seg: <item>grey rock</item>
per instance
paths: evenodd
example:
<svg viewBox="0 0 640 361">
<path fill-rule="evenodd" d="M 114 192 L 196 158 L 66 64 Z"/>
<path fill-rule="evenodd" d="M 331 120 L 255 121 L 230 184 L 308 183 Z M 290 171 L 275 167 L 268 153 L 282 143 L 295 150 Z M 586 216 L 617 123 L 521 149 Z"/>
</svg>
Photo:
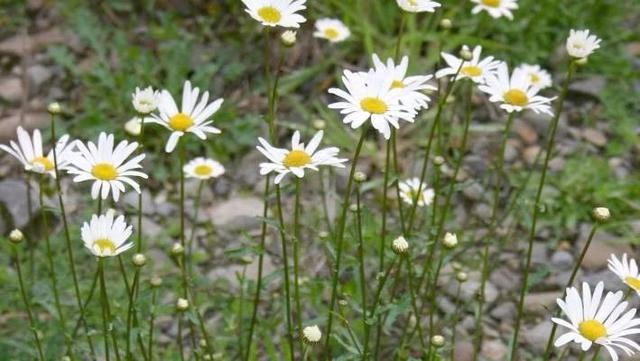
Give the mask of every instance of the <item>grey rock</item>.
<svg viewBox="0 0 640 361">
<path fill-rule="evenodd" d="M 599 147 L 604 147 L 607 143 L 607 138 L 605 134 L 601 131 L 597 129 L 593 128 L 587 128 L 583 130 L 582 135 L 583 138 L 590 143 Z"/>
<path fill-rule="evenodd" d="M 484 340 L 482 344 L 481 352 L 482 356 L 488 360 L 495 361 L 503 360 L 507 352 L 507 348 L 505 344 L 501 340 L 497 339 L 498 340 Z"/>
<path fill-rule="evenodd" d="M 27 195 L 27 185 L 22 181 L 11 179 L 8 179 L 0 181 L 0 204 L 7 212 L 11 220 L 8 220 L 12 227 L 22 228 L 30 222 Z M 31 211 L 34 215 L 39 209 L 38 205 L 37 185 L 33 185 L 31 192 Z"/>
<path fill-rule="evenodd" d="M 542 315 L 547 314 L 549 309 L 553 308 L 553 304 L 554 305 L 557 298 L 562 296 L 560 292 L 540 292 L 536 293 L 530 293 L 525 296 L 524 305 L 527 314 Z"/>
<path fill-rule="evenodd" d="M 154 214 L 156 208 L 150 193 L 148 189 L 142 189 L 142 208 L 143 214 L 148 215 Z M 122 199 L 125 205 L 137 211 L 139 204 L 139 193 L 133 191 L 125 193 Z"/>
<path fill-rule="evenodd" d="M 522 331 L 522 339 L 529 347 L 533 351 L 538 354 L 544 352 L 549 335 L 551 331 L 552 325 L 551 320 L 544 320 L 544 321 L 532 327 L 524 327 Z"/>
<path fill-rule="evenodd" d="M 31 66 L 27 69 L 27 73 L 30 84 L 30 92 L 34 93 L 38 92 L 41 88 L 43 84 L 50 80 L 53 74 L 51 69 L 39 64 Z"/>
<path fill-rule="evenodd" d="M 7 78 L 0 79 L 0 99 L 11 103 L 15 103 L 19 101 L 23 96 L 24 88 L 22 83 L 20 79 L 15 77 L 9 77 Z"/>
<path fill-rule="evenodd" d="M 473 345 L 470 341 L 464 340 L 460 340 L 456 342 L 454 357 L 454 361 L 469 361 L 473 360 L 473 349 L 474 349 Z"/>
<path fill-rule="evenodd" d="M 261 223 L 258 217 L 262 217 L 262 209 L 263 203 L 260 199 L 253 197 L 245 198 L 234 198 L 216 205 L 208 211 L 210 218 L 215 226 L 224 227 L 231 229 L 246 229 L 254 227 Z"/>
<path fill-rule="evenodd" d="M 570 91 L 579 93 L 590 96 L 598 99 L 601 95 L 603 90 L 606 85 L 606 80 L 604 76 L 598 75 L 594 75 L 589 77 L 572 81 L 569 87 Z"/>
<path fill-rule="evenodd" d="M 564 271 L 572 268 L 574 261 L 573 256 L 569 252 L 565 251 L 556 251 L 552 256 L 551 260 L 551 264 L 553 268 L 560 271 Z"/>
<path fill-rule="evenodd" d="M 511 302 L 503 302 L 490 311 L 490 315 L 496 319 L 501 320 L 507 319 L 509 320 L 513 318 L 515 314 L 516 310 L 515 305 Z"/>
<path fill-rule="evenodd" d="M 482 186 L 477 182 L 473 182 L 466 187 L 464 188 L 463 193 L 466 198 L 470 200 L 477 201 L 482 199 L 484 195 L 485 192 Z"/>
<path fill-rule="evenodd" d="M 479 272 L 474 272 L 469 275 L 468 281 L 462 284 L 460 295 L 464 300 L 473 300 L 477 299 L 480 287 L 480 276 Z M 495 301 L 498 297 L 499 292 L 495 285 L 488 280 L 485 285 L 485 294 L 486 304 L 489 305 Z M 457 292 L 457 282 L 447 282 L 445 289 L 447 294 L 453 297 Z"/>
<path fill-rule="evenodd" d="M 532 263 L 533 265 L 537 265 L 546 264 L 548 261 L 547 251 L 547 247 L 545 243 L 537 242 L 533 244 L 532 257 Z"/>
</svg>

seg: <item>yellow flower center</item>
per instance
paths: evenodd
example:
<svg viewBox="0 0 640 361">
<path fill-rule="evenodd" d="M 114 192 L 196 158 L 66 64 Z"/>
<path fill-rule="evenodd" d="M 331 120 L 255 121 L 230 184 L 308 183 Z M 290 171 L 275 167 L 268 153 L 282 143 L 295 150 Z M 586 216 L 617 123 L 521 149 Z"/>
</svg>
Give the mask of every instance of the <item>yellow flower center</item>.
<svg viewBox="0 0 640 361">
<path fill-rule="evenodd" d="M 279 10 L 272 6 L 264 6 L 257 11 L 258 14 L 266 23 L 275 24 L 279 22 L 281 18 L 281 14 Z"/>
<path fill-rule="evenodd" d="M 625 277 L 624 282 L 629 286 L 635 290 L 640 290 L 640 279 L 634 277 L 628 276 L 629 277 Z"/>
<path fill-rule="evenodd" d="M 339 37 L 339 32 L 334 28 L 327 28 L 324 30 L 324 34 L 326 38 L 333 40 Z"/>
<path fill-rule="evenodd" d="M 210 166 L 204 164 L 200 164 L 202 165 L 199 165 L 194 168 L 194 172 L 196 175 L 203 176 L 207 176 L 211 174 L 212 170 Z"/>
<path fill-rule="evenodd" d="M 373 97 L 367 97 L 362 99 L 360 103 L 361 108 L 365 111 L 374 114 L 384 114 L 387 110 L 387 104 L 379 98 Z"/>
<path fill-rule="evenodd" d="M 462 67 L 461 72 L 463 74 L 470 77 L 476 77 L 482 75 L 482 70 L 480 67 L 473 65 L 470 65 Z"/>
<path fill-rule="evenodd" d="M 534 73 L 530 73 L 529 76 L 530 76 L 530 80 L 532 84 L 537 84 L 540 80 L 539 76 Z"/>
<path fill-rule="evenodd" d="M 100 252 L 102 254 L 109 255 L 115 253 L 116 249 L 115 245 L 114 244 L 110 239 L 104 238 L 102 238 L 95 241 L 94 242 L 94 249 L 97 248 Z"/>
<path fill-rule="evenodd" d="M 482 3 L 487 6 L 492 7 L 499 7 L 500 3 L 500 0 L 481 0 Z"/>
<path fill-rule="evenodd" d="M 405 85 L 402 80 L 394 80 L 391 85 L 391 89 L 401 89 L 405 87 Z"/>
<path fill-rule="evenodd" d="M 41 156 L 37 156 L 32 159 L 31 163 L 35 165 L 36 164 L 37 164 L 43 167 L 45 171 L 49 171 L 53 169 L 54 168 L 54 164 L 53 163 L 49 158 Z"/>
<path fill-rule="evenodd" d="M 415 0 L 408 0 L 408 2 L 410 6 L 414 6 L 414 7 L 418 5 L 417 1 Z"/>
<path fill-rule="evenodd" d="M 411 190 L 407 192 L 408 195 L 411 200 L 417 200 L 419 201 L 422 197 L 422 191 L 416 190 Z"/>
<path fill-rule="evenodd" d="M 504 101 L 510 105 L 519 106 L 523 107 L 527 105 L 529 101 L 526 93 L 518 89 L 511 89 L 503 94 Z"/>
<path fill-rule="evenodd" d="M 193 121 L 190 116 L 187 115 L 183 113 L 178 113 L 170 118 L 169 121 L 169 126 L 174 130 L 183 132 L 190 128 L 193 124 Z"/>
<path fill-rule="evenodd" d="M 602 337 L 607 335 L 606 329 L 602 323 L 598 321 L 594 320 L 587 320 L 580 323 L 578 327 L 580 334 L 587 339 L 593 342 Z"/>
<path fill-rule="evenodd" d="M 100 180 L 106 181 L 110 181 L 116 179 L 118 175 L 117 169 L 111 164 L 107 163 L 97 163 L 92 167 L 91 173 L 94 177 Z"/>
<path fill-rule="evenodd" d="M 305 151 L 301 150 L 292 150 L 284 157 L 283 164 L 287 167 L 302 167 L 310 163 L 311 163 L 311 158 Z"/>
</svg>

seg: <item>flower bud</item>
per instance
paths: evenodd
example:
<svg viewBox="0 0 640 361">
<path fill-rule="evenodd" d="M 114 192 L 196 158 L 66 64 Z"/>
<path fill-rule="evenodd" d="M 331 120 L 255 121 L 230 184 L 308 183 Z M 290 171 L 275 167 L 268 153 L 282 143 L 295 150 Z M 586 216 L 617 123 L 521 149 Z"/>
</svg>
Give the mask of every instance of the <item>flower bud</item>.
<svg viewBox="0 0 640 361">
<path fill-rule="evenodd" d="M 135 266 L 140 267 L 144 266 L 146 263 L 146 259 L 145 255 L 141 253 L 136 253 L 138 254 L 134 254 L 132 258 L 132 262 Z"/>
<path fill-rule="evenodd" d="M 610 216 L 610 211 L 608 208 L 604 207 L 597 207 L 593 209 L 592 214 L 594 220 L 598 222 L 603 223 L 609 220 Z"/>
<path fill-rule="evenodd" d="M 71 358 L 70 357 L 65 355 L 66 356 L 62 356 L 61 359 L 61 361 L 71 361 Z"/>
<path fill-rule="evenodd" d="M 456 247 L 458 244 L 458 240 L 456 235 L 452 233 L 448 232 L 447 232 L 444 237 L 443 243 L 444 247 L 448 249 L 452 249 Z"/>
<path fill-rule="evenodd" d="M 441 28 L 445 29 L 447 30 L 452 28 L 452 22 L 450 19 L 446 18 L 445 18 L 441 20 L 440 23 Z"/>
<path fill-rule="evenodd" d="M 321 239 L 327 239 L 329 237 L 329 233 L 326 231 L 321 231 L 318 233 L 318 237 Z"/>
<path fill-rule="evenodd" d="M 367 177 L 365 173 L 360 171 L 357 171 L 354 175 L 354 180 L 357 182 L 361 183 L 365 181 Z"/>
<path fill-rule="evenodd" d="M 349 210 L 354 213 L 358 211 L 358 207 L 357 204 L 352 204 L 349 206 Z"/>
<path fill-rule="evenodd" d="M 445 162 L 445 161 L 444 157 L 440 156 L 435 156 L 433 159 L 433 164 L 436 166 L 440 166 L 444 164 Z"/>
<path fill-rule="evenodd" d="M 189 303 L 187 299 L 182 298 L 178 298 L 176 302 L 176 309 L 180 312 L 186 311 L 189 307 Z"/>
<path fill-rule="evenodd" d="M 443 336 L 441 335 L 433 335 L 431 339 L 431 343 L 434 347 L 439 348 L 443 346 L 444 346 L 445 340 Z"/>
<path fill-rule="evenodd" d="M 322 334 L 320 328 L 316 325 L 312 325 L 314 326 L 308 326 L 303 329 L 302 332 L 303 341 L 306 343 L 311 345 L 316 344 L 321 340 Z"/>
<path fill-rule="evenodd" d="M 320 119 L 315 119 L 317 120 L 313 120 L 313 127 L 318 130 L 322 130 L 326 128 L 326 124 L 324 120 Z"/>
<path fill-rule="evenodd" d="M 392 241 L 392 251 L 398 255 L 403 255 L 407 253 L 409 248 L 409 245 L 407 241 L 403 236 L 400 236 Z"/>
<path fill-rule="evenodd" d="M 586 57 L 582 58 L 580 58 L 575 60 L 575 63 L 578 65 L 583 66 L 587 64 L 588 62 L 588 58 Z"/>
<path fill-rule="evenodd" d="M 142 121 L 140 117 L 134 117 L 125 123 L 124 128 L 126 132 L 133 136 L 139 136 L 142 130 Z"/>
<path fill-rule="evenodd" d="M 451 265 L 454 271 L 460 271 L 462 269 L 462 265 L 459 262 L 455 261 L 450 263 L 452 264 Z"/>
<path fill-rule="evenodd" d="M 287 30 L 282 33 L 281 38 L 283 45 L 290 47 L 294 45 L 296 41 L 296 32 L 292 30 Z"/>
<path fill-rule="evenodd" d="M 456 278 L 458 282 L 463 283 L 467 281 L 468 280 L 468 276 L 466 272 L 461 271 L 456 273 Z"/>
<path fill-rule="evenodd" d="M 464 46 L 460 51 L 460 53 L 459 54 L 463 61 L 470 61 L 473 59 L 473 55 L 469 48 L 466 46 Z"/>
<path fill-rule="evenodd" d="M 52 115 L 60 114 L 62 110 L 61 107 L 61 105 L 57 102 L 52 102 L 54 103 L 50 103 L 47 107 L 47 111 Z"/>
<path fill-rule="evenodd" d="M 162 278 L 159 277 L 159 276 L 155 276 L 150 279 L 150 285 L 155 288 L 161 286 L 162 282 Z"/>
<path fill-rule="evenodd" d="M 171 250 L 171 255 L 174 256 L 179 256 L 183 254 L 184 252 L 184 247 L 179 242 L 175 242 L 172 247 Z"/>
<path fill-rule="evenodd" d="M 15 229 L 11 231 L 9 235 L 9 240 L 14 243 L 17 244 L 23 241 L 24 240 L 24 236 L 22 232 L 18 229 Z"/>
</svg>

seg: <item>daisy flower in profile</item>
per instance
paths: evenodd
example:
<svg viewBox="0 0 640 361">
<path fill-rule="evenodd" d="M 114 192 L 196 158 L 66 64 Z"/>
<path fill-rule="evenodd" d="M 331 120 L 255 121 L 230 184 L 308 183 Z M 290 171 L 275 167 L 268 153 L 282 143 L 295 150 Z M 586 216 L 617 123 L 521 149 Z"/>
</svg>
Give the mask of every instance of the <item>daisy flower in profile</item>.
<svg viewBox="0 0 640 361">
<path fill-rule="evenodd" d="M 201 180 L 205 180 L 218 177 L 225 173 L 225 169 L 223 165 L 216 161 L 212 159 L 201 157 L 199 157 L 192 160 L 186 164 L 183 168 L 186 177 L 191 178 L 196 178 Z"/>
<path fill-rule="evenodd" d="M 300 23 L 304 23 L 306 19 L 296 12 L 306 9 L 306 0 L 241 0 L 246 7 L 245 11 L 253 18 L 258 21 L 263 25 L 272 27 L 279 26 L 289 28 L 300 28 Z"/>
<path fill-rule="evenodd" d="M 551 115 L 550 103 L 554 98 L 549 98 L 538 95 L 539 88 L 531 84 L 529 75 L 520 71 L 514 71 L 510 78 L 507 63 L 501 63 L 498 68 L 495 74 L 487 78 L 486 85 L 480 85 L 479 89 L 490 95 L 490 101 L 503 103 L 499 107 L 510 113 L 515 111 L 518 112 L 524 109 L 530 109 L 537 113 L 545 113 Z"/>
<path fill-rule="evenodd" d="M 114 135 L 102 132 L 99 136 L 97 145 L 92 142 L 84 143 L 77 141 L 76 145 L 79 152 L 73 153 L 70 157 L 70 163 L 67 169 L 68 173 L 75 175 L 73 182 L 93 181 L 91 195 L 93 199 L 101 198 L 105 199 L 112 193 L 114 201 L 118 201 L 120 193 L 125 191 L 125 184 L 130 185 L 136 192 L 140 193 L 140 187 L 132 177 L 147 178 L 147 175 L 137 170 L 141 168 L 140 162 L 146 157 L 143 153 L 132 158 L 129 157 L 137 150 L 138 142 L 121 141 L 114 148 Z"/>
<path fill-rule="evenodd" d="M 116 256 L 133 247 L 133 242 L 126 242 L 132 233 L 132 226 L 126 224 L 124 217 L 122 215 L 114 219 L 114 212 L 108 212 L 103 215 L 93 215 L 90 221 L 84 223 L 81 229 L 81 237 L 86 248 L 96 257 L 111 257 Z"/>
<path fill-rule="evenodd" d="M 209 92 L 205 91 L 200 98 L 199 96 L 200 92 L 199 88 L 192 88 L 190 81 L 186 80 L 184 84 L 182 98 L 181 110 L 179 110 L 171 94 L 166 90 L 162 90 L 159 97 L 158 110 L 160 112 L 151 119 L 144 119 L 145 122 L 160 124 L 172 132 L 164 149 L 168 154 L 174 150 L 180 138 L 186 133 L 192 133 L 202 140 L 206 140 L 206 133 L 217 134 L 221 133 L 220 130 L 210 125 L 213 121 L 208 119 L 218 110 L 223 102 L 221 98 L 209 103 Z"/>
<path fill-rule="evenodd" d="M 513 15 L 511 11 L 517 9 L 518 5 L 516 0 L 470 0 L 476 4 L 472 10 L 472 14 L 476 14 L 484 10 L 488 12 L 491 17 L 495 18 L 499 18 L 503 16 L 509 19 L 509 20 L 513 20 Z"/>
<path fill-rule="evenodd" d="M 551 76 L 548 71 L 542 68 L 538 65 L 522 64 L 514 69 L 514 71 L 523 72 L 529 77 L 529 80 L 532 85 L 542 90 L 551 86 L 552 84 L 552 80 Z"/>
<path fill-rule="evenodd" d="M 400 190 L 400 196 L 405 203 L 412 205 L 417 201 L 417 206 L 421 207 L 428 206 L 432 204 L 435 194 L 434 190 L 427 187 L 426 183 L 422 183 L 420 186 L 420 179 L 416 178 L 412 178 L 407 180 L 400 182 L 399 186 Z"/>
<path fill-rule="evenodd" d="M 157 109 L 158 103 L 158 99 L 159 93 L 151 87 L 146 88 L 141 90 L 137 86 L 135 91 L 132 95 L 132 103 L 135 110 L 140 114 L 144 115 L 148 114 L 152 112 Z"/>
<path fill-rule="evenodd" d="M 405 89 L 392 87 L 394 76 L 389 70 L 385 75 L 379 72 L 355 73 L 345 69 L 342 76 L 343 83 L 349 92 L 336 88 L 329 89 L 329 93 L 340 97 L 344 101 L 329 104 L 330 109 L 340 109 L 340 113 L 344 115 L 343 122 L 350 125 L 354 129 L 358 128 L 370 119 L 374 128 L 384 135 L 386 139 L 390 138 L 391 131 L 389 124 L 398 129 L 400 119 L 410 122 L 414 121 L 416 114 L 414 109 L 401 103 L 401 98 L 407 94 Z"/>
<path fill-rule="evenodd" d="M 608 265 L 609 269 L 619 277 L 623 282 L 634 290 L 640 295 L 640 273 L 636 261 L 632 258 L 628 259 L 626 252 L 620 261 L 613 253 L 610 257 L 608 261 Z"/>
<path fill-rule="evenodd" d="M 341 42 L 347 39 L 351 34 L 349 28 L 341 21 L 337 19 L 324 18 L 318 19 L 315 23 L 315 27 L 316 31 L 313 33 L 314 37 L 321 38 L 328 40 L 333 43 Z"/>
<path fill-rule="evenodd" d="M 566 45 L 567 52 L 572 57 L 579 59 L 585 58 L 592 54 L 595 50 L 599 49 L 601 40 L 596 35 L 590 34 L 590 30 L 578 30 L 570 29 L 570 35 L 567 40 Z"/>
<path fill-rule="evenodd" d="M 42 139 L 41 132 L 37 129 L 34 130 L 32 136 L 23 128 L 20 125 L 17 129 L 18 143 L 14 141 L 10 141 L 10 146 L 0 144 L 0 149 L 8 153 L 20 161 L 24 165 L 24 170 L 42 174 L 47 174 L 55 178 L 55 167 L 53 150 L 45 156 L 43 152 Z M 68 143 L 69 135 L 64 135 L 58 141 L 56 145 L 56 154 L 58 169 L 65 169 L 69 161 L 69 156 L 73 153 L 74 143 Z"/>
<path fill-rule="evenodd" d="M 443 52 L 441 54 L 447 65 L 447 67 L 436 72 L 436 77 L 439 78 L 454 75 L 460 70 L 456 80 L 459 79 L 469 78 L 475 82 L 480 84 L 485 82 L 486 77 L 493 72 L 502 61 L 496 60 L 491 55 L 481 60 L 482 46 L 477 46 L 473 48 L 471 60 L 466 61 L 451 54 Z M 463 45 L 463 51 L 469 51 L 469 47 Z"/>
<path fill-rule="evenodd" d="M 300 143 L 300 134 L 297 130 L 292 137 L 291 146 L 291 150 L 273 147 L 263 138 L 258 139 L 261 145 L 256 147 L 270 162 L 260 163 L 260 174 L 265 175 L 276 171 L 275 184 L 279 184 L 286 174 L 292 173 L 299 178 L 303 178 L 305 169 L 311 169 L 317 171 L 319 166 L 332 166 L 342 168 L 347 159 L 336 158 L 340 149 L 333 147 L 326 148 L 316 151 L 323 137 L 323 131 L 317 132 L 306 147 L 304 143 Z"/>
<path fill-rule="evenodd" d="M 437 88 L 426 83 L 433 77 L 430 75 L 410 76 L 406 76 L 409 60 L 407 56 L 402 57 L 400 64 L 396 65 L 393 59 L 389 58 L 385 64 L 379 58 L 377 54 L 373 54 L 374 72 L 383 77 L 392 76 L 391 89 L 403 89 L 406 93 L 399 99 L 400 103 L 416 110 L 423 108 L 427 109 L 430 98 L 421 91 L 435 91 Z"/>
<path fill-rule="evenodd" d="M 419 12 L 434 12 L 436 8 L 440 7 L 442 5 L 438 2 L 427 0 L 396 0 L 399 7 L 408 12 L 418 13 Z"/>
<path fill-rule="evenodd" d="M 553 322 L 570 330 L 556 339 L 554 345 L 559 348 L 572 341 L 581 345 L 582 351 L 588 351 L 594 343 L 603 347 L 610 353 L 612 360 L 617 361 L 618 357 L 616 348 L 622 350 L 629 356 L 640 350 L 640 346 L 634 341 L 628 338 L 628 336 L 640 333 L 640 318 L 634 318 L 637 311 L 635 308 L 630 310 L 623 314 L 629 303 L 625 301 L 621 302 L 624 293 L 620 291 L 614 293 L 609 291 L 602 300 L 604 285 L 602 281 L 597 284 L 592 294 L 590 287 L 587 283 L 583 283 L 582 297 L 576 287 L 568 288 L 565 300 L 557 299 L 557 303 L 564 314 L 568 317 L 569 321 L 559 318 L 552 318 Z"/>
</svg>

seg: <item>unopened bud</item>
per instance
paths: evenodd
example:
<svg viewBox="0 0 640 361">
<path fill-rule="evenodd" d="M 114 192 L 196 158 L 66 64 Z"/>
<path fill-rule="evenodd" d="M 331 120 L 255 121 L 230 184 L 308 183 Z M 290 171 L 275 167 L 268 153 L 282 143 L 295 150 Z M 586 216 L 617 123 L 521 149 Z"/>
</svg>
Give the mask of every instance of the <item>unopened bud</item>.
<svg viewBox="0 0 640 361">
<path fill-rule="evenodd" d="M 150 285 L 153 287 L 157 287 L 161 286 L 162 282 L 162 278 L 158 277 L 159 276 L 155 276 L 150 279 Z"/>
<path fill-rule="evenodd" d="M 9 240 L 14 243 L 16 244 L 21 242 L 24 240 L 24 236 L 22 232 L 18 229 L 15 229 L 11 231 L 9 235 Z"/>
<path fill-rule="evenodd" d="M 354 179 L 355 181 L 360 183 L 366 181 L 367 176 L 366 175 L 364 172 L 358 171 L 354 174 Z"/>
<path fill-rule="evenodd" d="M 456 273 L 456 278 L 458 282 L 462 283 L 467 281 L 468 280 L 468 276 L 466 272 L 463 272 L 461 271 Z"/>
<path fill-rule="evenodd" d="M 316 344 L 321 340 L 322 334 L 320 328 L 316 325 L 312 325 L 314 326 L 309 326 L 305 327 L 302 331 L 302 335 L 303 341 L 307 343 L 308 344 Z"/>
<path fill-rule="evenodd" d="M 181 312 L 184 311 L 186 311 L 189 307 L 189 303 L 187 299 L 182 298 L 178 298 L 178 299 L 176 302 L 176 309 Z"/>
<path fill-rule="evenodd" d="M 47 107 L 47 110 L 51 115 L 60 114 L 62 110 L 61 107 L 61 105 L 57 102 L 52 102 L 54 103 L 50 103 Z"/>
<path fill-rule="evenodd" d="M 461 58 L 465 61 L 470 61 L 473 59 L 473 55 L 469 48 L 466 46 L 465 46 L 460 50 L 459 54 Z"/>
<path fill-rule="evenodd" d="M 318 237 L 321 239 L 327 239 L 329 237 L 329 233 L 326 231 L 321 231 L 318 233 Z"/>
<path fill-rule="evenodd" d="M 136 253 L 138 254 L 134 254 L 132 258 L 132 262 L 135 266 L 140 267 L 144 266 L 146 263 L 146 259 L 145 255 L 141 253 Z"/>
<path fill-rule="evenodd" d="M 400 236 L 392 241 L 392 251 L 398 255 L 403 255 L 407 253 L 409 248 L 409 245 L 407 241 L 403 236 Z"/>
<path fill-rule="evenodd" d="M 431 339 L 431 343 L 434 347 L 439 348 L 443 346 L 444 346 L 445 340 L 443 336 L 441 335 L 433 335 Z"/>
<path fill-rule="evenodd" d="M 182 243 L 175 242 L 177 243 L 174 243 L 171 249 L 171 255 L 174 256 L 179 256 L 183 254 L 184 252 L 184 247 L 180 244 Z"/>
<path fill-rule="evenodd" d="M 349 206 L 349 210 L 354 213 L 358 211 L 358 207 L 357 204 L 352 204 Z"/>
<path fill-rule="evenodd" d="M 318 130 L 322 130 L 326 128 L 326 123 L 324 120 L 320 119 L 317 119 L 312 122 L 314 128 Z"/>
<path fill-rule="evenodd" d="M 603 223 L 609 220 L 610 216 L 610 211 L 608 208 L 604 207 L 597 207 L 593 209 L 592 214 L 594 220 L 598 222 Z"/>
<path fill-rule="evenodd" d="M 444 29 L 451 29 L 452 27 L 452 22 L 450 19 L 446 18 L 445 18 L 440 21 L 440 26 Z"/>
<path fill-rule="evenodd" d="M 296 41 L 296 32 L 291 30 L 287 30 L 282 33 L 281 38 L 282 42 L 285 46 L 290 47 L 294 45 Z"/>
<path fill-rule="evenodd" d="M 440 166 L 444 164 L 445 162 L 445 161 L 444 157 L 440 156 L 436 156 L 433 158 L 433 162 L 435 166 Z"/>
<path fill-rule="evenodd" d="M 456 235 L 452 233 L 448 232 L 447 232 L 444 237 L 443 242 L 444 247 L 448 249 L 451 249 L 455 248 L 458 244 L 458 240 Z"/>
</svg>

